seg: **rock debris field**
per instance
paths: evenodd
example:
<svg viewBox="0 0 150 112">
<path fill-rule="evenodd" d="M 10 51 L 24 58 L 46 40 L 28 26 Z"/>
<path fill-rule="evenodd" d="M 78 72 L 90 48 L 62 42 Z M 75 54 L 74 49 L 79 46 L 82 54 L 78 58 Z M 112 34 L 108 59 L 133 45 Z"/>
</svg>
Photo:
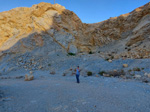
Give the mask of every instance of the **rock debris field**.
<svg viewBox="0 0 150 112">
<path fill-rule="evenodd" d="M 80 79 L 81 83 L 77 85 L 76 81 L 75 76 L 64 76 L 57 74 L 51 75 L 46 71 L 34 71 L 34 80 L 30 81 L 24 81 L 24 79 L 21 75 L 22 73 L 20 72 L 20 77 L 16 77 L 17 72 L 12 72 L 10 77 L 7 79 L 0 79 L 0 112 L 150 112 L 150 83 L 143 83 L 139 81 L 129 79 L 102 77 L 104 76 L 94 77 L 96 76 L 87 77 L 81 76 Z"/>
</svg>

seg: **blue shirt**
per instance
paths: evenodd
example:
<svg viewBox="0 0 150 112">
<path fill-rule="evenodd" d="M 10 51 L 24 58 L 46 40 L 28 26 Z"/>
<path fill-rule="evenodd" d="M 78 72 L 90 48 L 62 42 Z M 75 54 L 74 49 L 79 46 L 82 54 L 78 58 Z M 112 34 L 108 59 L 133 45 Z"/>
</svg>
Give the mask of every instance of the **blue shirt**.
<svg viewBox="0 0 150 112">
<path fill-rule="evenodd" d="M 76 75 L 80 75 L 80 73 L 79 69 L 76 69 Z"/>
</svg>

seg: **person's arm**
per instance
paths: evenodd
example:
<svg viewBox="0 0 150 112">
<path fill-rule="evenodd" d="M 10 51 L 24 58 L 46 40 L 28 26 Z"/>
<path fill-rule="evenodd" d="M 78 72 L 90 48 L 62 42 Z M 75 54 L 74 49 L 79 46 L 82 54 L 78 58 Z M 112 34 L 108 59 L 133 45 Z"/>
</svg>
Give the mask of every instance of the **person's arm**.
<svg viewBox="0 0 150 112">
<path fill-rule="evenodd" d="M 82 69 L 79 69 L 79 73 L 81 70 Z"/>
</svg>

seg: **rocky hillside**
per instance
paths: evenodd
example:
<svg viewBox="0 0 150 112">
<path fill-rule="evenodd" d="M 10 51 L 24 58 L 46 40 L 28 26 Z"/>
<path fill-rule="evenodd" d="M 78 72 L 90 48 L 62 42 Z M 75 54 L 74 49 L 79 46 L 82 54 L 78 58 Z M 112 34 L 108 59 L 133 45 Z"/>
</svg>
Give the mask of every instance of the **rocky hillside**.
<svg viewBox="0 0 150 112">
<path fill-rule="evenodd" d="M 112 17 L 109 19 L 105 21 L 99 23 L 93 24 L 88 24 L 87 23 L 85 32 L 87 36 L 88 35 L 90 42 L 92 46 L 97 46 L 99 47 L 99 51 L 103 51 L 107 53 L 105 54 L 111 55 L 115 58 L 123 57 L 126 58 L 149 58 L 150 56 L 150 43 L 149 45 L 150 39 L 150 3 L 149 3 L 145 5 L 141 7 L 140 7 L 129 13 L 121 15 L 118 17 Z"/>
<path fill-rule="evenodd" d="M 14 66 L 17 66 L 30 69 L 32 68 L 36 69 L 47 68 L 44 66 L 50 65 L 57 62 L 58 67 L 60 62 L 64 62 L 69 57 L 66 57 L 68 52 L 75 54 L 80 54 L 83 52 L 98 53 L 98 56 L 102 57 L 106 59 L 131 58 L 135 59 L 136 58 L 150 58 L 150 3 L 138 8 L 131 12 L 127 14 L 121 15 L 118 17 L 114 17 L 102 22 L 93 24 L 87 24 L 83 23 L 75 13 L 66 9 L 62 6 L 58 4 L 53 5 L 51 4 L 42 2 L 41 4 L 34 5 L 30 8 L 16 8 L 9 11 L 3 12 L 0 13 L 0 70 L 4 71 L 4 68 L 12 70 Z"/>
<path fill-rule="evenodd" d="M 12 54 L 24 53 L 46 45 L 51 49 L 50 51 L 54 50 L 53 46 L 48 41 L 49 39 L 55 43 L 61 48 L 68 52 L 76 53 L 83 52 L 101 52 L 101 55 L 107 56 L 111 55 L 111 57 L 117 58 L 121 57 L 128 58 L 149 58 L 150 52 L 149 48 L 150 48 L 149 44 L 150 36 L 150 3 L 138 8 L 131 12 L 127 14 L 120 15 L 119 17 L 112 17 L 105 21 L 98 23 L 92 24 L 88 24 L 82 23 L 78 16 L 71 11 L 67 10 L 62 6 L 58 4 L 53 5 L 48 3 L 43 3 L 43 2 L 37 5 L 34 5 L 30 8 L 16 8 L 9 11 L 4 12 L 0 13 L 0 56 L 7 54 L 7 53 Z M 56 48 L 55 46 L 55 50 L 59 50 Z"/>
<path fill-rule="evenodd" d="M 23 53 L 29 51 L 31 51 L 36 48 L 44 46 L 48 40 L 47 38 L 50 38 L 64 49 L 68 51 L 70 47 L 74 49 L 74 45 L 78 46 L 76 44 L 76 40 L 78 40 L 78 38 L 82 36 L 82 31 L 83 25 L 79 18 L 72 12 L 57 4 L 53 5 L 48 3 L 41 3 L 37 5 L 34 5 L 30 8 L 16 8 L 9 11 L 0 13 L 0 35 L 1 33 L 0 40 L 0 47 L 1 55 L 2 55 L 9 52 L 10 53 Z M 50 43 L 49 43 L 48 47 L 52 47 Z M 76 52 L 76 48 L 75 51 L 73 52 Z M 45 39 L 46 41 L 43 40 Z"/>
</svg>

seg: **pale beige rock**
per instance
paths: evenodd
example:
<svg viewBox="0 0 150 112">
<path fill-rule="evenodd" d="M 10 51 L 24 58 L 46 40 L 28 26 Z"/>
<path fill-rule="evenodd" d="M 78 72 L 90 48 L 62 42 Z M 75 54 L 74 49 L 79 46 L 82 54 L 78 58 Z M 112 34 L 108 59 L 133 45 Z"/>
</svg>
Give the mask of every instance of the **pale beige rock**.
<svg viewBox="0 0 150 112">
<path fill-rule="evenodd" d="M 34 79 L 34 76 L 32 75 L 27 75 L 26 73 L 25 77 L 25 81 L 30 81 Z"/>
<path fill-rule="evenodd" d="M 150 78 L 150 74 L 148 74 L 147 77 Z"/>
<path fill-rule="evenodd" d="M 144 73 L 144 76 L 148 76 L 148 73 Z"/>
<path fill-rule="evenodd" d="M 126 68 L 128 67 L 128 64 L 123 64 L 123 67 Z"/>
<path fill-rule="evenodd" d="M 113 61 L 109 59 L 108 62 L 112 63 L 111 62 Z"/>
<path fill-rule="evenodd" d="M 25 81 L 28 81 L 28 75 L 26 73 L 25 77 Z"/>
<path fill-rule="evenodd" d="M 30 71 L 31 76 L 33 73 L 33 71 Z"/>
<path fill-rule="evenodd" d="M 103 73 L 103 76 L 106 77 L 110 77 L 110 75 L 108 74 Z"/>
<path fill-rule="evenodd" d="M 137 78 L 141 78 L 141 75 L 136 75 L 133 77 Z"/>
<path fill-rule="evenodd" d="M 34 79 L 34 76 L 33 75 L 29 75 L 28 77 L 28 81 L 30 81 Z"/>
</svg>

